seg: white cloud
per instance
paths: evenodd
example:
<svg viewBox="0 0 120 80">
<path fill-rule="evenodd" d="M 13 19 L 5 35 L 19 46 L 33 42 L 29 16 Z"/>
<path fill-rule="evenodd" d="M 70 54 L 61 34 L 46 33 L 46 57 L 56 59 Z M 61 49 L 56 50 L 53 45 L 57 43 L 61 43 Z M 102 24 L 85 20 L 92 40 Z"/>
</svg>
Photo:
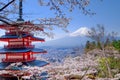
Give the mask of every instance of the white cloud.
<svg viewBox="0 0 120 80">
<path fill-rule="evenodd" d="M 82 27 L 80 28 L 74 32 L 69 35 L 72 36 L 84 36 L 88 35 L 88 31 L 90 31 L 90 29 L 86 27 Z"/>
</svg>

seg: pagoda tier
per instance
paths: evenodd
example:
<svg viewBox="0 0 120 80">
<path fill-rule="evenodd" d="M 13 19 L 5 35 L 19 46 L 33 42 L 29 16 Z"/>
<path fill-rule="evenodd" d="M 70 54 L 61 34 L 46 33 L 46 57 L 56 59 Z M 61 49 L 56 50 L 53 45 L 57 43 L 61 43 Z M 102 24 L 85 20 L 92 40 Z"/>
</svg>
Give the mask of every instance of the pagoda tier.
<svg viewBox="0 0 120 80">
<path fill-rule="evenodd" d="M 37 38 L 30 34 L 28 34 L 24 32 L 24 34 L 19 34 L 21 35 L 20 39 L 18 35 L 13 34 L 13 31 L 10 35 L 10 33 L 5 35 L 1 37 L 0 38 L 1 41 L 8 41 L 8 45 L 5 45 L 3 49 L 0 49 L 0 53 L 2 54 L 6 54 L 6 58 L 1 60 L 4 62 L 23 62 L 32 61 L 36 59 L 36 57 L 33 57 L 33 54 L 42 53 L 46 53 L 46 51 L 42 49 L 36 49 L 33 47 L 35 46 L 30 43 L 33 41 L 39 41 L 43 42 L 45 40 L 41 38 Z"/>
<path fill-rule="evenodd" d="M 34 57 L 32 52 L 23 52 L 25 53 L 22 53 L 18 54 L 14 53 L 10 54 L 12 53 L 7 53 L 6 56 L 6 58 L 1 60 L 4 62 L 25 62 L 32 61 L 36 59 L 36 57 Z"/>
<path fill-rule="evenodd" d="M 41 51 L 39 50 L 38 52 L 26 51 L 28 52 L 23 51 L 25 52 L 20 52 L 20 51 L 9 53 L 11 52 L 9 52 L 5 54 L 6 58 L 3 58 L 2 61 L 5 62 L 26 62 L 36 60 L 36 57 L 33 55 L 36 53 L 46 53 L 46 51 L 42 50 Z"/>
<path fill-rule="evenodd" d="M 21 30 L 15 25 L 10 26 L 4 25 L 0 25 L 0 28 L 6 30 L 6 31 L 5 35 L 4 35 L 0 37 L 0 41 L 4 41 L 8 43 L 7 44 L 6 46 L 5 44 L 3 49 L 0 49 L 0 54 L 4 55 L 4 58 L 2 58 L 2 63 L 0 63 L 0 67 L 2 68 L 6 68 L 4 67 L 8 66 L 8 64 L 16 62 L 21 62 L 28 65 L 33 66 L 38 66 L 44 65 L 42 64 L 47 64 L 47 62 L 42 61 L 42 62 L 41 65 L 39 65 L 40 63 L 41 61 L 37 60 L 36 59 L 36 58 L 34 54 L 48 53 L 45 50 L 41 49 L 34 48 L 36 47 L 31 43 L 35 41 L 43 42 L 46 41 L 42 38 L 37 38 L 36 36 L 35 38 L 33 34 L 29 33 L 30 32 L 25 30 Z M 28 23 L 24 23 L 26 24 L 22 24 L 22 26 L 25 25 L 23 26 L 28 26 Z M 29 23 L 30 26 L 28 27 L 29 29 L 32 24 Z M 40 28 L 39 28 L 42 32 L 44 30 Z M 39 64 L 37 63 L 39 62 Z"/>
<path fill-rule="evenodd" d="M 24 42 L 35 41 L 39 41 L 43 42 L 46 41 L 42 38 L 39 38 L 35 37 L 31 34 L 26 34 L 28 33 L 24 34 L 26 33 L 18 35 L 8 34 L 4 35 L 0 37 L 0 41 L 4 41 L 8 42 L 12 41 L 10 42 L 14 41 L 17 42 L 15 41 L 20 42 L 18 41 Z"/>
<path fill-rule="evenodd" d="M 32 35 L 30 35 L 24 34 L 26 35 L 21 35 L 21 37 L 16 35 L 5 35 L 1 37 L 0 36 L 0 41 L 4 41 L 8 42 L 8 45 L 5 45 L 4 48 L 9 48 L 7 49 L 14 48 L 34 48 L 34 45 L 30 44 L 34 41 L 37 41 L 44 42 L 44 39 L 40 38 L 37 38 Z M 19 37 L 20 37 L 20 38 L 19 39 Z"/>
</svg>

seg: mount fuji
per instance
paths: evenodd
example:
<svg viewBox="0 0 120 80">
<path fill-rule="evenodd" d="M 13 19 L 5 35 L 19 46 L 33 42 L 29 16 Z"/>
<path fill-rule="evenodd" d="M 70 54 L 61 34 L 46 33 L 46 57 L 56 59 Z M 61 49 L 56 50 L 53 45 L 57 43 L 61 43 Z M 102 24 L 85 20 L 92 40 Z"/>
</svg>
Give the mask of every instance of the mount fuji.
<svg viewBox="0 0 120 80">
<path fill-rule="evenodd" d="M 78 47 L 84 46 L 87 40 L 91 40 L 87 37 L 85 36 L 88 35 L 88 30 L 90 30 L 86 27 L 82 27 L 77 30 L 73 32 L 68 35 L 58 39 L 54 40 L 46 41 L 45 43 L 41 43 L 40 46 L 45 46 L 43 47 L 47 46 L 45 47 L 49 46 L 48 47 L 63 48 L 67 48 Z"/>
</svg>

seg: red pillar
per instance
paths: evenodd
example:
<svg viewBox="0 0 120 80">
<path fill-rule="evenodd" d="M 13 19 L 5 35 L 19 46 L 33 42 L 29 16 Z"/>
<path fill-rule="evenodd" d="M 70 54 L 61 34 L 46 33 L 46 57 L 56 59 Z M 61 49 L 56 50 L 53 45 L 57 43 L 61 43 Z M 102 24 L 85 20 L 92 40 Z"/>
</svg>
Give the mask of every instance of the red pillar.
<svg viewBox="0 0 120 80">
<path fill-rule="evenodd" d="M 8 54 L 6 54 L 6 60 L 8 60 Z"/>
<path fill-rule="evenodd" d="M 25 59 L 25 57 L 23 56 L 25 56 L 23 52 L 22 54 L 23 58 L 24 61 Z"/>
<path fill-rule="evenodd" d="M 24 47 L 24 42 L 25 42 L 23 37 L 23 45 Z"/>
</svg>

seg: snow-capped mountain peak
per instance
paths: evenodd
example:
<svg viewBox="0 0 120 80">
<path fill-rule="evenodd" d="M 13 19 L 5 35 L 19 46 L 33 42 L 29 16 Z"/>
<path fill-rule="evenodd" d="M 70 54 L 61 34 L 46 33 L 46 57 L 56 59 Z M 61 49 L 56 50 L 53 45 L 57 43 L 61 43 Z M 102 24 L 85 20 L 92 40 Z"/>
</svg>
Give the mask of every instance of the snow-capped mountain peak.
<svg viewBox="0 0 120 80">
<path fill-rule="evenodd" d="M 86 27 L 82 27 L 80 28 L 72 33 L 71 32 L 70 36 L 75 36 L 73 37 L 78 36 L 84 36 L 88 35 L 88 31 L 90 31 L 90 29 Z"/>
</svg>

